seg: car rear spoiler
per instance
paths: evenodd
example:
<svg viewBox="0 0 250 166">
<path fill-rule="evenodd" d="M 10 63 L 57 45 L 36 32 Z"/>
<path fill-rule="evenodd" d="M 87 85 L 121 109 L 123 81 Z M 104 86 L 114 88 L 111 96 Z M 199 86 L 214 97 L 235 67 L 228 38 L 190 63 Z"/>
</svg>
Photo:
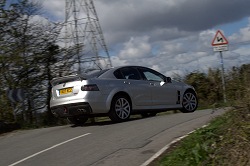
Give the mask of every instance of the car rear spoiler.
<svg viewBox="0 0 250 166">
<path fill-rule="evenodd" d="M 53 86 L 63 83 L 65 83 L 73 81 L 79 80 L 83 81 L 81 80 L 86 80 L 87 78 L 81 76 L 76 74 L 77 75 L 72 75 L 60 77 L 54 78 L 50 81 L 51 85 Z"/>
</svg>

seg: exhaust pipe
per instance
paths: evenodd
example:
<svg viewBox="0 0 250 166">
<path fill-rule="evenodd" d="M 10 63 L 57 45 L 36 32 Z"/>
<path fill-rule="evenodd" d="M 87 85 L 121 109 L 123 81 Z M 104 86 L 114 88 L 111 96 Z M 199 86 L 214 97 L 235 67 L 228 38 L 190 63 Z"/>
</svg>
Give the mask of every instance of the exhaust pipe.
<svg viewBox="0 0 250 166">
<path fill-rule="evenodd" d="M 55 111 L 51 111 L 52 113 L 55 117 L 59 117 L 59 116 Z"/>
<path fill-rule="evenodd" d="M 64 112 L 62 113 L 67 114 L 68 114 L 68 110 L 65 106 L 64 108 Z"/>
<path fill-rule="evenodd" d="M 78 109 L 78 112 L 84 113 L 88 112 L 84 109 Z"/>
</svg>

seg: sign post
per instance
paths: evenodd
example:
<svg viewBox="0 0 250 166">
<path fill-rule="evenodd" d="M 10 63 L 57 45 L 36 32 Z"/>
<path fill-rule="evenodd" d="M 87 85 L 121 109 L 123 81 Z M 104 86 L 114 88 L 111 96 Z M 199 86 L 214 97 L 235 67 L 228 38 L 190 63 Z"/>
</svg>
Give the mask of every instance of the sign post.
<svg viewBox="0 0 250 166">
<path fill-rule="evenodd" d="M 224 68 L 223 57 L 222 53 L 223 51 L 227 51 L 228 49 L 228 42 L 224 35 L 223 34 L 219 29 L 216 33 L 216 34 L 211 44 L 212 45 L 215 52 L 220 52 L 221 66 L 222 70 L 221 75 L 222 79 L 223 95 L 224 103 L 226 103 L 227 102 L 226 95 L 225 81 L 224 74 Z"/>
</svg>

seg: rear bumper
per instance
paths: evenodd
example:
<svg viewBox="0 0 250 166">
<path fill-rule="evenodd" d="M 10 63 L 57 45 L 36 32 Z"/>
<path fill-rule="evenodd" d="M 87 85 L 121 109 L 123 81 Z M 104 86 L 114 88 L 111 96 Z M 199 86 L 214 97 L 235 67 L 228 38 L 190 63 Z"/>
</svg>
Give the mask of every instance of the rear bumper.
<svg viewBox="0 0 250 166">
<path fill-rule="evenodd" d="M 88 115 L 92 113 L 92 110 L 88 102 L 82 102 L 80 103 L 66 104 L 58 106 L 54 106 L 50 108 L 50 109 L 54 116 L 62 118 L 73 117 L 73 116 Z"/>
</svg>

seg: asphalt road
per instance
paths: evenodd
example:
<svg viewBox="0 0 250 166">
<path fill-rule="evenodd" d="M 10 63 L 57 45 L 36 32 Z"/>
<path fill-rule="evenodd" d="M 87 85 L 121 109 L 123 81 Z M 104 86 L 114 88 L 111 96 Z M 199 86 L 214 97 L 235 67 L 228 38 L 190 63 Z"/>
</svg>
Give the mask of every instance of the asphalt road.
<svg viewBox="0 0 250 166">
<path fill-rule="evenodd" d="M 175 139 L 188 133 L 206 124 L 214 117 L 222 114 L 227 110 L 221 109 L 217 110 L 207 110 L 197 111 L 193 113 L 186 114 L 182 113 L 165 115 L 142 119 L 134 119 L 127 122 L 114 124 L 108 121 L 108 122 L 97 123 L 85 126 L 73 127 L 69 125 L 65 126 L 14 132 L 0 136 L 0 165 L 3 166 L 11 165 L 26 166 L 59 166 L 132 166 L 140 166 L 166 145 Z"/>
</svg>

